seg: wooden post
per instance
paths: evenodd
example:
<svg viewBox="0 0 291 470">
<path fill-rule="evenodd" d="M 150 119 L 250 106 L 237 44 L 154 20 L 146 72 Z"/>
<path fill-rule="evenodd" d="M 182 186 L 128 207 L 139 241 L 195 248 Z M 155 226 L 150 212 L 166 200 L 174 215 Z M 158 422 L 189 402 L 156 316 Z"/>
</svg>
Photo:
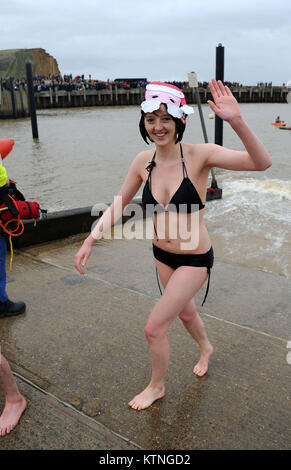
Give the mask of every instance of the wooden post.
<svg viewBox="0 0 291 470">
<path fill-rule="evenodd" d="M 35 104 L 34 95 L 33 81 L 32 74 L 32 66 L 31 62 L 27 62 L 26 65 L 27 87 L 28 86 L 29 109 L 30 113 L 32 130 L 33 138 L 38 138 L 38 132 L 37 121 Z"/>
<path fill-rule="evenodd" d="M 203 113 L 202 111 L 200 97 L 197 78 L 195 71 L 190 73 L 188 73 L 188 77 L 189 85 L 194 90 L 196 98 L 197 105 L 198 107 L 201 124 L 205 143 L 208 143 L 207 131 L 206 130 Z M 213 168 L 211 168 L 212 179 L 212 183 L 211 186 L 213 189 L 218 188 L 218 187 Z"/>
<path fill-rule="evenodd" d="M 10 90 L 11 96 L 12 110 L 13 118 L 17 118 L 17 113 L 15 101 L 14 89 L 14 85 L 13 82 L 14 78 L 12 77 L 10 77 Z"/>
<path fill-rule="evenodd" d="M 49 87 L 50 101 L 51 106 L 53 103 L 53 94 L 52 87 Z"/>
<path fill-rule="evenodd" d="M 28 115 L 27 96 L 27 95 L 25 91 L 21 86 L 19 91 L 20 95 L 20 99 L 22 108 L 22 116 L 24 116 L 24 117 Z"/>
<path fill-rule="evenodd" d="M 38 109 L 40 106 L 40 92 L 37 92 L 36 96 L 37 104 Z"/>
<path fill-rule="evenodd" d="M 221 80 L 223 83 L 224 79 L 224 48 L 220 42 L 218 46 L 216 49 L 216 80 Z M 223 144 L 223 120 L 216 115 L 215 116 L 215 143 L 222 146 Z"/>
</svg>

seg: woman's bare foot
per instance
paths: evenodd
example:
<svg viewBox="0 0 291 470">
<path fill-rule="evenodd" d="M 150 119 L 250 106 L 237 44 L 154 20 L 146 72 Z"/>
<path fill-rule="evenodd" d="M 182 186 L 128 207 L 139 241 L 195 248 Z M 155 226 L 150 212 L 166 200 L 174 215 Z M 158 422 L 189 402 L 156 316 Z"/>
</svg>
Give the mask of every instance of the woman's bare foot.
<svg viewBox="0 0 291 470">
<path fill-rule="evenodd" d="M 18 423 L 20 418 L 27 406 L 27 402 L 21 394 L 20 397 L 17 401 L 11 402 L 6 402 L 3 412 L 0 418 L 0 436 L 4 436 L 12 431 Z"/>
<path fill-rule="evenodd" d="M 152 403 L 158 399 L 162 398 L 165 394 L 165 390 L 164 386 L 155 388 L 148 386 L 145 390 L 133 398 L 128 404 L 130 406 L 134 409 L 139 410 L 145 409 L 145 408 L 149 407 Z"/>
<path fill-rule="evenodd" d="M 202 376 L 207 372 L 208 368 L 208 364 L 210 355 L 214 352 L 213 346 L 209 343 L 209 345 L 205 351 L 201 352 L 200 360 L 199 361 L 195 366 L 193 370 L 194 373 L 198 376 Z"/>
</svg>

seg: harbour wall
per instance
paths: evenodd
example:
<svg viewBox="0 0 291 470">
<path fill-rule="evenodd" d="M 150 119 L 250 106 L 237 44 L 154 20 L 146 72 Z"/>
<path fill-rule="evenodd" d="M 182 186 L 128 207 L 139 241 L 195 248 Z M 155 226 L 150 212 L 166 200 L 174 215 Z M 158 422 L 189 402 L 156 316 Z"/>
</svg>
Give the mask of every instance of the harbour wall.
<svg viewBox="0 0 291 470">
<path fill-rule="evenodd" d="M 35 103 L 37 109 L 47 109 L 90 106 L 138 105 L 144 100 L 145 88 L 123 89 L 105 89 L 99 90 L 85 89 L 69 91 L 63 90 L 53 90 L 51 87 L 48 91 L 35 92 Z M 243 86 L 230 89 L 239 103 L 286 103 L 286 99 L 289 89 L 285 87 Z M 0 88 L 0 119 L 19 118 L 29 116 L 28 93 L 26 89 L 22 89 L 10 91 Z M 188 88 L 183 89 L 187 103 L 192 104 L 196 104 L 196 98 L 194 89 Z M 212 99 L 209 88 L 199 88 L 200 99 L 202 103 L 206 103 L 208 99 Z"/>
</svg>

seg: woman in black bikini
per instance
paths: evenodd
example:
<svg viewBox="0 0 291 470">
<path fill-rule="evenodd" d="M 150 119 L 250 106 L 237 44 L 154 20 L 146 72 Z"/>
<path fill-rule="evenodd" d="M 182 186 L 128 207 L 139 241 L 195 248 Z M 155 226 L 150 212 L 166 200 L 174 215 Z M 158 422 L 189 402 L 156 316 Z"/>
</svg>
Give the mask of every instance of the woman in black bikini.
<svg viewBox="0 0 291 470">
<path fill-rule="evenodd" d="M 165 394 L 164 382 L 169 358 L 169 346 L 166 334 L 171 323 L 178 315 L 190 334 L 199 344 L 201 356 L 193 371 L 198 376 L 204 375 L 208 368 L 209 357 L 213 352 L 213 348 L 207 337 L 203 323 L 197 312 L 193 298 L 208 278 L 209 283 L 210 270 L 213 264 L 213 252 L 209 236 L 203 221 L 208 175 L 212 166 L 231 170 L 264 171 L 272 164 L 267 150 L 243 120 L 237 102 L 228 88 L 213 79 L 209 84 L 214 102 L 207 101 L 211 108 L 220 118 L 228 122 L 244 144 L 246 151 L 235 151 L 213 144 L 181 144 L 187 114 L 194 112 L 186 105 L 183 93 L 177 88 L 164 83 L 152 82 L 147 86 L 146 99 L 142 104 L 142 115 L 140 123 L 140 131 L 145 140 L 149 139 L 155 144 L 155 150 L 140 152 L 133 161 L 119 194 L 122 198 L 122 210 L 113 203 L 99 220 L 93 231 L 86 239 L 75 257 L 75 267 L 81 274 L 90 254 L 95 240 L 101 237 L 122 214 L 124 207 L 128 205 L 143 182 L 144 186 L 142 201 L 148 207 L 152 207 L 154 214 L 153 252 L 158 273 L 165 290 L 152 310 L 145 328 L 145 334 L 149 345 L 152 367 L 152 376 L 149 385 L 129 402 L 130 407 L 139 410 L 146 408 Z M 208 291 L 207 287 L 204 302 Z"/>
</svg>

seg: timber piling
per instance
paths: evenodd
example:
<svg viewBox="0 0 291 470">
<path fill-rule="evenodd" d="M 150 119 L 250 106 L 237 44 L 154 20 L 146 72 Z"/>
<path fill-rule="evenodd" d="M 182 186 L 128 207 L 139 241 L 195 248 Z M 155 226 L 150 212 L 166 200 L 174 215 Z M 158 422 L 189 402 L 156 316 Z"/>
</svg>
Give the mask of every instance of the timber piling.
<svg viewBox="0 0 291 470">
<path fill-rule="evenodd" d="M 45 109 L 66 108 L 90 106 L 105 106 L 138 105 L 144 100 L 145 88 L 119 89 L 113 86 L 111 89 L 104 89 L 100 90 L 92 89 L 84 89 L 68 91 L 64 90 L 50 89 L 46 91 L 35 92 L 35 101 L 36 109 Z M 275 86 L 271 87 L 259 86 L 241 86 L 230 89 L 239 103 L 287 103 L 286 97 L 289 91 L 287 87 Z M 14 90 L 14 104 L 10 91 L 5 89 L 1 89 L 0 100 L 0 119 L 20 118 L 29 116 L 28 90 L 21 88 L 18 90 Z M 201 102 L 205 104 L 212 97 L 208 88 L 199 87 L 198 90 Z M 196 96 L 191 87 L 183 89 L 187 103 L 192 104 L 196 104 Z"/>
</svg>

